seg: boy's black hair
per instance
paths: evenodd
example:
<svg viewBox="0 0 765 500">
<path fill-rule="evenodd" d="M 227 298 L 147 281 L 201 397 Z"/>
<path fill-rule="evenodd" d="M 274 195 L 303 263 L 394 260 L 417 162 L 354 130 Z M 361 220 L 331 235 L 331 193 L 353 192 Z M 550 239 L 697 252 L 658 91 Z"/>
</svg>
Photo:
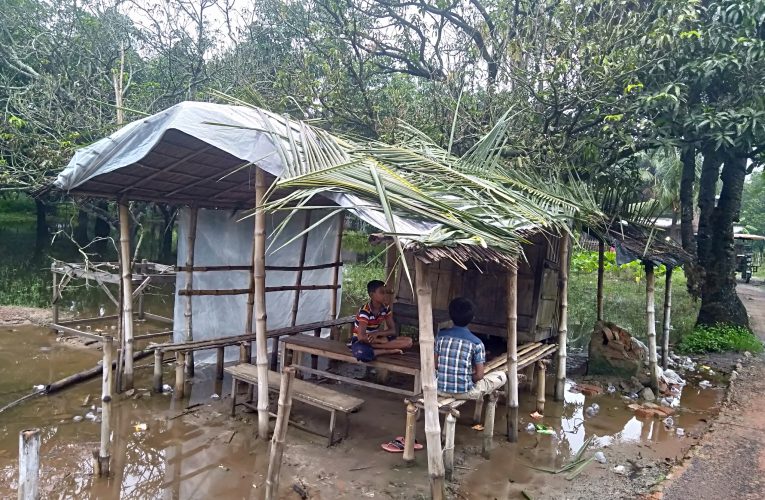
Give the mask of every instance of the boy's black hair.
<svg viewBox="0 0 765 500">
<path fill-rule="evenodd" d="M 374 292 L 379 288 L 385 286 L 385 282 L 378 280 L 373 280 L 368 282 L 367 286 L 367 290 L 370 295 Z"/>
<path fill-rule="evenodd" d="M 449 307 L 449 316 L 453 323 L 457 326 L 463 327 L 468 325 L 474 318 L 474 309 L 473 304 L 469 299 L 462 297 L 457 297 L 450 302 Z"/>
</svg>

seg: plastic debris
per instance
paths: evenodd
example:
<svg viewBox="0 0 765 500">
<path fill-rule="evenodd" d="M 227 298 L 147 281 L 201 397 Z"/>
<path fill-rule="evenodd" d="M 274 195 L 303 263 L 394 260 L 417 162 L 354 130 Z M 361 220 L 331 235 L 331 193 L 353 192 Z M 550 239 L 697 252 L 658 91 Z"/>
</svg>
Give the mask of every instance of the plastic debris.
<svg viewBox="0 0 765 500">
<path fill-rule="evenodd" d="M 215 393 L 210 396 L 210 399 L 214 400 L 218 400 L 220 399 L 220 395 L 219 395 L 216 393 Z"/>
<path fill-rule="evenodd" d="M 534 434 L 532 433 L 536 433 L 536 427 L 534 423 L 528 423 L 525 429 L 527 433 Z"/>
<path fill-rule="evenodd" d="M 710 382 L 707 380 L 702 380 L 702 381 L 698 383 L 699 387 L 704 389 L 709 388 L 712 386 L 711 382 Z"/>
<path fill-rule="evenodd" d="M 679 437 L 683 437 L 685 434 L 684 429 L 682 428 L 676 428 L 676 435 Z"/>
<path fill-rule="evenodd" d="M 534 424 L 536 429 L 537 433 L 550 435 L 554 434 L 554 430 L 550 427 L 544 424 Z"/>
<path fill-rule="evenodd" d="M 530 417 L 535 420 L 539 420 L 543 418 L 545 416 L 537 411 L 536 411 L 532 413 L 531 412 Z"/>
<path fill-rule="evenodd" d="M 613 384 L 609 384 L 607 388 L 607 392 L 610 394 L 612 394 L 616 392 L 616 388 Z"/>
<path fill-rule="evenodd" d="M 45 386 L 41 384 L 37 384 L 39 385 L 34 385 L 33 388 L 34 389 L 37 391 L 41 391 L 45 389 Z"/>
<path fill-rule="evenodd" d="M 666 428 L 672 428 L 674 425 L 674 421 L 672 417 L 670 415 L 663 420 L 663 422 Z"/>
<path fill-rule="evenodd" d="M 595 453 L 594 458 L 599 463 L 603 464 L 607 463 L 607 460 L 605 454 L 601 451 L 599 451 Z"/>
<path fill-rule="evenodd" d="M 612 470 L 616 473 L 622 475 L 623 475 L 627 473 L 626 468 L 624 465 L 616 465 Z"/>
<path fill-rule="evenodd" d="M 636 400 L 640 397 L 639 396 L 636 392 L 631 392 L 628 394 L 628 398 L 632 400 Z"/>
<path fill-rule="evenodd" d="M 87 412 L 85 416 L 85 419 L 92 421 L 95 421 L 97 417 L 93 412 Z"/>
<path fill-rule="evenodd" d="M 714 370 L 709 370 L 709 373 L 707 373 L 711 376 L 717 375 L 716 374 L 716 372 L 712 371 Z"/>
<path fill-rule="evenodd" d="M 684 386 L 687 382 L 674 371 L 675 370 L 668 369 L 663 371 L 663 375 L 665 379 L 669 384 L 678 385 Z"/>
<path fill-rule="evenodd" d="M 141 423 L 134 425 L 135 432 L 142 432 L 147 430 L 148 429 L 148 425 L 145 423 Z"/>
<path fill-rule="evenodd" d="M 83 417 L 78 415 L 76 416 L 74 416 L 73 419 L 74 422 L 79 422 L 83 421 Z"/>
<path fill-rule="evenodd" d="M 168 392 L 172 392 L 173 389 L 172 388 L 169 384 L 164 384 L 162 387 L 162 391 L 166 393 Z"/>
</svg>

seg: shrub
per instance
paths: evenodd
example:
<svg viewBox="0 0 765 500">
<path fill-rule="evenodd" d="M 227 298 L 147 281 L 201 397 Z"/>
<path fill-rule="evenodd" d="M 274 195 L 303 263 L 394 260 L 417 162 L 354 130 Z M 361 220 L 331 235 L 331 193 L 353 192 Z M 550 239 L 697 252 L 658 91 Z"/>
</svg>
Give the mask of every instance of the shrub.
<svg viewBox="0 0 765 500">
<path fill-rule="evenodd" d="M 763 352 L 763 346 L 761 342 L 751 331 L 744 327 L 726 324 L 720 324 L 712 326 L 699 325 L 688 335 L 683 338 L 678 346 L 678 351 L 686 353 L 698 353 L 715 352 L 738 351 Z"/>
</svg>

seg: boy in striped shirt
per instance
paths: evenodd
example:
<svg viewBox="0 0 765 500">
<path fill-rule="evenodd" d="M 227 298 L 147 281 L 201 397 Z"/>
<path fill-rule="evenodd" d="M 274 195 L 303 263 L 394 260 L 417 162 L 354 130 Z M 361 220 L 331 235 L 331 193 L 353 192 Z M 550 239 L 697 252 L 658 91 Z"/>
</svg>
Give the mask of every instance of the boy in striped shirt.
<svg viewBox="0 0 765 500">
<path fill-rule="evenodd" d="M 478 399 L 504 386 L 507 380 L 506 373 L 500 370 L 488 374 L 484 374 L 485 354 L 484 344 L 466 327 L 474 318 L 473 303 L 465 298 L 459 297 L 452 300 L 449 305 L 449 314 L 454 326 L 450 328 L 439 331 L 435 345 L 435 358 L 437 370 L 437 388 L 439 395 L 461 399 Z"/>
<path fill-rule="evenodd" d="M 367 289 L 370 299 L 368 303 L 361 307 L 356 316 L 353 329 L 353 336 L 351 340 L 351 349 L 355 357 L 361 361 L 371 361 L 378 355 L 403 353 L 403 349 L 409 349 L 412 345 L 412 339 L 408 337 L 397 337 L 396 330 L 392 313 L 389 306 L 385 304 L 385 284 L 378 280 L 372 280 L 367 285 Z"/>
</svg>

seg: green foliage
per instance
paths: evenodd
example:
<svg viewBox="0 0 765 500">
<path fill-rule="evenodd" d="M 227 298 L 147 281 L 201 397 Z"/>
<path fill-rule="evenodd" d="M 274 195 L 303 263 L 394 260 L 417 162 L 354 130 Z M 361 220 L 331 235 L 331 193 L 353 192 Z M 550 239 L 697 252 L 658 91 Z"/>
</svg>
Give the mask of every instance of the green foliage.
<svg viewBox="0 0 765 500">
<path fill-rule="evenodd" d="M 761 170 L 752 173 L 750 181 L 745 184 L 742 199 L 741 222 L 749 232 L 756 234 L 765 235 L 765 173 Z"/>
<path fill-rule="evenodd" d="M 733 351 L 741 352 L 746 351 L 758 353 L 763 351 L 762 343 L 749 329 L 736 325 L 719 324 L 712 326 L 699 325 L 690 334 L 683 337 L 678 347 L 679 352 L 690 353 L 724 352 Z"/>
<path fill-rule="evenodd" d="M 342 297 L 343 313 L 348 314 L 354 314 L 358 308 L 369 300 L 369 296 L 366 287 L 367 283 L 372 280 L 383 280 L 385 275 L 385 271 L 384 267 L 376 265 L 354 264 L 346 264 L 343 268 L 343 288 Z"/>
<path fill-rule="evenodd" d="M 627 277 L 639 283 L 645 274 L 644 265 L 639 261 L 633 261 L 619 266 L 616 262 L 616 253 L 611 251 L 606 251 L 604 254 L 604 270 L 613 274 L 618 277 Z M 572 254 L 571 263 L 571 270 L 586 274 L 596 273 L 598 268 L 598 251 L 576 251 Z M 664 265 L 660 265 L 654 269 L 655 274 L 658 278 L 666 274 L 666 269 Z"/>
</svg>

